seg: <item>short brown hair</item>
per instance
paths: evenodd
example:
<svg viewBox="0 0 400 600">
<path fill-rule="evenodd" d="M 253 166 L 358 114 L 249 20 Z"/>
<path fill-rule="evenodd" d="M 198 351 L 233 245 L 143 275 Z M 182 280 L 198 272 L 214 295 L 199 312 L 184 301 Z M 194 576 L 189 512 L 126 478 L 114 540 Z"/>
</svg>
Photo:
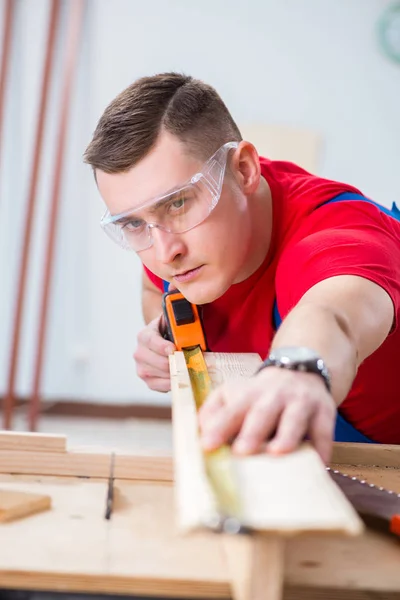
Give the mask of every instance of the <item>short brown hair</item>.
<svg viewBox="0 0 400 600">
<path fill-rule="evenodd" d="M 241 141 L 241 134 L 227 108 L 215 89 L 201 81 L 178 73 L 170 72 L 142 78 L 136 81 L 116 97 L 105 110 L 99 121 L 91 141 L 84 155 L 84 160 L 94 168 L 110 173 L 124 172 L 128 170 L 145 157 L 155 144 L 161 131 L 165 130 L 175 135 L 188 146 L 188 151 L 203 159 L 208 157 L 227 141 Z"/>
</svg>

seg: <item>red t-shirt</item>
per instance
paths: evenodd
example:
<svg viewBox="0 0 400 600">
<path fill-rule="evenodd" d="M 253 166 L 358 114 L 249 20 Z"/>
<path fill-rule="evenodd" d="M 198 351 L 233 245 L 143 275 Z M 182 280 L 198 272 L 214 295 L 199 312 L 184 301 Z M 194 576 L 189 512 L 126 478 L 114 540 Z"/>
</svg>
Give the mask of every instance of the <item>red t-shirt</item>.
<svg viewBox="0 0 400 600">
<path fill-rule="evenodd" d="M 369 202 L 351 200 L 319 206 L 343 192 L 362 193 L 351 186 L 314 176 L 292 163 L 260 158 L 262 174 L 271 188 L 273 205 L 273 232 L 268 255 L 258 270 L 245 281 L 231 286 L 223 296 L 202 307 L 203 322 L 209 349 L 216 352 L 257 352 L 264 358 L 268 353 L 274 334 L 272 312 L 276 298 L 282 319 L 312 285 L 329 277 L 346 274 L 363 276 L 377 283 L 388 292 L 394 302 L 396 322 L 394 329 L 378 350 L 361 364 L 350 393 L 340 407 L 341 414 L 362 433 L 376 442 L 399 444 L 400 440 L 400 388 L 398 375 L 400 358 L 400 233 L 400 223 Z M 146 269 L 151 280 L 162 290 L 162 280 Z"/>
</svg>

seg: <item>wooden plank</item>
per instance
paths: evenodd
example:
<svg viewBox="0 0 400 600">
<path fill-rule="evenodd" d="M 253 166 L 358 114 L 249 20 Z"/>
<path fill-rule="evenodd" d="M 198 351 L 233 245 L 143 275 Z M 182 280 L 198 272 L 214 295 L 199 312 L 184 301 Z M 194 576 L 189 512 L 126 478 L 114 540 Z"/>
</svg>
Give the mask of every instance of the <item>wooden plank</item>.
<svg viewBox="0 0 400 600">
<path fill-rule="evenodd" d="M 400 549 L 398 540 L 367 530 L 364 535 L 354 538 L 338 538 L 327 536 L 308 536 L 292 539 L 287 543 L 285 569 L 286 575 L 285 580 L 288 585 L 299 586 L 308 586 L 312 580 L 314 586 L 319 587 L 386 591 L 400 591 L 400 576 L 399 572 L 400 558 Z"/>
<path fill-rule="evenodd" d="M 281 600 L 283 593 L 284 571 L 284 549 L 285 543 L 283 538 L 259 535 L 221 536 L 233 600 Z"/>
<path fill-rule="evenodd" d="M 355 443 L 334 443 L 333 452 L 331 462 L 335 464 L 342 464 L 370 466 L 391 467 L 400 469 L 400 445 L 371 444 Z"/>
<path fill-rule="evenodd" d="M 308 536 L 291 540 L 287 545 L 286 562 L 285 568 L 287 584 L 297 590 L 301 587 L 310 585 L 311 580 L 315 586 L 332 590 L 327 597 L 361 600 L 369 598 L 392 598 L 391 592 L 400 591 L 400 576 L 396 569 L 400 563 L 400 546 L 397 540 L 366 529 L 362 536 L 348 539 L 329 537 Z M 400 493 L 400 479 L 398 470 L 392 468 L 336 464 L 335 468 L 369 482 Z M 300 597 L 307 598 L 307 588 Z M 297 597 L 294 592 L 289 597 Z M 359 593 L 355 590 L 367 590 Z M 311 594 L 310 599 L 316 596 Z"/>
<path fill-rule="evenodd" d="M 58 452 L 36 452 L 24 450 L 0 449 L 0 473 L 31 474 L 92 477 L 109 477 L 110 453 L 97 453 L 72 450 L 64 453 Z M 152 481 L 173 481 L 173 460 L 171 456 L 163 455 L 154 456 L 140 455 L 120 455 L 116 454 L 116 471 L 119 478 L 124 479 L 138 479 Z M 355 448 L 341 448 L 342 444 L 336 444 L 333 457 L 336 461 L 331 463 L 332 467 L 344 471 L 349 471 L 348 466 L 372 467 L 364 455 L 365 449 L 369 457 L 370 444 L 352 444 Z M 374 450 L 373 456 L 375 465 L 395 469 L 400 467 L 396 459 L 397 446 L 378 445 Z M 343 462 L 338 462 L 337 458 L 345 458 Z"/>
<path fill-rule="evenodd" d="M 255 374 L 261 362 L 261 358 L 259 354 L 253 353 L 213 353 L 209 352 L 204 354 L 209 374 L 214 387 L 225 382 L 233 382 L 242 380 L 244 378 L 248 378 Z"/>
<path fill-rule="evenodd" d="M 241 458 L 232 456 L 232 464 L 240 491 L 242 510 L 242 517 L 244 524 L 256 530 L 276 534 L 295 534 L 307 531 L 335 531 L 350 534 L 359 534 L 362 529 L 362 523 L 344 496 L 330 478 L 316 452 L 309 446 L 305 445 L 297 451 L 287 455 L 279 456 L 260 454 Z M 173 406 L 174 467 L 179 521 L 183 530 L 191 530 L 202 526 L 216 508 L 212 492 L 205 474 L 199 440 L 196 410 L 183 352 L 176 352 L 170 359 Z M 225 354 L 209 356 L 219 372 L 232 372 L 232 363 L 236 378 L 243 378 L 243 371 L 248 374 L 254 372 L 253 362 L 242 371 L 239 366 L 248 356 Z"/>
<path fill-rule="evenodd" d="M 32 433 L 28 432 L 0 431 L 0 451 L 5 450 L 32 451 L 49 452 L 66 452 L 67 448 L 67 439 L 65 435 Z"/>
<path fill-rule="evenodd" d="M 35 494 L 13 490 L 5 490 L 0 488 L 0 523 L 8 522 L 49 509 L 51 505 L 51 500 L 50 496 L 41 494 Z"/>
<path fill-rule="evenodd" d="M 42 452 L 7 450 L 1 450 L 0 455 L 0 473 L 55 475 L 63 476 L 109 478 L 111 453 L 100 454 L 87 452 Z M 115 476 L 121 479 L 132 479 L 164 481 L 172 481 L 173 477 L 171 456 L 116 455 L 115 464 Z"/>
<path fill-rule="evenodd" d="M 201 532 L 182 536 L 177 529 L 173 488 L 171 484 L 147 483 L 122 480 L 115 481 L 118 490 L 116 508 L 110 522 L 104 520 L 106 482 L 71 478 L 0 475 L 0 486 L 36 493 L 51 494 L 53 505 L 52 510 L 30 517 L 28 529 L 24 520 L 2 526 L 0 550 L 0 588 L 55 590 L 69 592 L 149 595 L 158 597 L 231 598 L 230 577 L 221 536 Z M 368 590 L 369 595 L 355 594 L 356 599 L 373 598 L 373 591 L 387 599 L 390 592 L 400 591 L 400 547 L 396 541 L 368 531 L 362 535 L 354 538 L 319 535 L 300 536 L 286 541 L 285 568 L 285 584 L 291 598 L 342 598 L 341 589 Z M 330 591 L 327 596 L 317 594 L 319 588 Z M 306 596 L 307 589 L 313 589 L 313 595 Z M 343 596 L 348 600 L 352 597 L 345 591 Z"/>
<path fill-rule="evenodd" d="M 218 537 L 208 534 L 181 537 L 177 532 L 173 507 L 173 489 L 171 485 L 116 480 L 116 507 L 110 521 L 104 519 L 106 500 L 107 482 L 66 478 L 12 476 L 2 475 L 0 484 L 25 491 L 49 493 L 53 500 L 53 510 L 30 518 L 28 530 L 22 521 L 8 524 L 1 532 L 0 557 L 0 587 L 83 592 L 142 594 L 161 596 L 205 598 L 229 597 L 229 592 Z"/>
<path fill-rule="evenodd" d="M 331 464 L 391 467 L 400 469 L 400 445 L 370 444 L 334 442 Z M 209 372 L 213 385 L 218 385 L 228 381 L 238 381 L 244 377 L 249 377 L 255 373 L 261 361 L 261 357 L 257 353 L 239 354 L 215 353 L 206 353 L 205 356 Z"/>
<path fill-rule="evenodd" d="M 284 591 L 284 600 L 400 600 L 400 594 L 396 592 L 389 592 L 385 591 L 383 596 L 380 591 L 344 589 L 322 587 L 314 588 L 302 586 L 303 587 L 297 587 L 288 586 Z"/>
</svg>

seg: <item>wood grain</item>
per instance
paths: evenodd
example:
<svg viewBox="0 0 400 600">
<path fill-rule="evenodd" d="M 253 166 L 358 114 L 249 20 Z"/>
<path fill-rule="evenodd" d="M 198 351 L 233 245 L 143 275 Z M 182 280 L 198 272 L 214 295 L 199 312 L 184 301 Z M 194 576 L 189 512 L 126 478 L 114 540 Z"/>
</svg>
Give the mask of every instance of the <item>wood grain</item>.
<svg viewBox="0 0 400 600">
<path fill-rule="evenodd" d="M 28 521 L 17 521 L 1 526 L 0 563 L 0 588 L 32 589 L 95 593 L 150 595 L 161 597 L 231 598 L 230 579 L 222 536 L 202 532 L 183 536 L 178 531 L 175 514 L 174 491 L 171 484 L 151 483 L 117 480 L 118 500 L 115 512 L 108 523 L 104 518 L 107 485 L 105 481 L 84 480 L 71 477 L 10 476 L 0 475 L 0 487 L 52 496 L 52 510 L 31 516 Z M 308 599 L 307 589 L 314 590 L 310 598 L 342 598 L 342 588 L 344 598 L 351 598 L 350 590 L 367 590 L 365 596 L 360 592 L 355 597 L 363 600 L 376 594 L 386 599 L 390 592 L 400 591 L 400 545 L 394 540 L 368 531 L 359 537 L 339 537 L 331 535 L 304 535 L 286 541 L 284 581 L 291 598 Z M 319 588 L 330 591 L 328 596 L 316 595 Z"/>
<path fill-rule="evenodd" d="M 370 466 L 391 467 L 400 469 L 400 445 L 371 444 L 355 443 L 334 443 L 333 448 L 333 452 L 331 462 L 335 464 L 341 464 Z"/>
<path fill-rule="evenodd" d="M 109 522 L 104 519 L 107 487 L 107 481 L 82 480 L 70 477 L 62 478 L 17 476 L 12 477 L 3 475 L 0 479 L 0 486 L 36 493 L 40 490 L 53 498 L 52 511 L 32 516 L 29 520 L 29 529 L 23 520 L 10 523 L 1 530 L 0 559 L 0 588 L 9 587 L 65 591 L 122 593 L 195 597 L 226 597 L 229 593 L 223 565 L 218 537 L 208 534 L 181 537 L 176 527 L 173 505 L 173 489 L 171 485 L 116 480 L 115 484 L 118 490 L 116 508 Z"/>
<path fill-rule="evenodd" d="M 51 505 L 51 500 L 50 496 L 41 494 L 34 494 L 27 492 L 12 490 L 0 489 L 0 523 L 8 522 L 40 512 L 49 509 Z"/>
<path fill-rule="evenodd" d="M 79 451 L 59 452 L 49 452 L 6 450 L 0 450 L 0 473 L 31 474 L 105 478 L 109 477 L 111 453 L 95 453 Z M 115 466 L 115 476 L 121 479 L 132 479 L 164 481 L 172 481 L 173 477 L 171 456 L 116 455 Z"/>
<path fill-rule="evenodd" d="M 250 377 L 254 375 L 261 362 L 260 354 L 252 353 L 213 353 L 209 352 L 204 354 L 205 359 L 213 387 L 226 382 L 237 382 Z"/>
<path fill-rule="evenodd" d="M 280 537 L 273 537 L 259 534 L 250 536 L 221 536 L 233 600 L 281 600 L 283 592 L 284 572 L 284 553 L 285 541 Z"/>
<path fill-rule="evenodd" d="M 67 448 L 67 441 L 66 436 L 62 435 L 51 434 L 29 433 L 31 432 L 24 433 L 9 431 L 0 431 L 0 451 L 5 450 L 32 451 L 37 452 L 66 452 Z"/>
<path fill-rule="evenodd" d="M 349 534 L 359 534 L 363 526 L 355 512 L 338 488 L 331 480 L 317 454 L 310 446 L 305 445 L 297 451 L 283 456 L 260 454 L 241 458 L 232 456 L 231 461 L 240 494 L 243 523 L 253 529 L 269 533 L 292 535 L 307 531 L 336 531 Z M 188 373 L 183 352 L 176 352 L 170 359 L 173 405 L 174 468 L 178 513 L 182 530 L 200 528 L 216 510 L 215 501 L 204 470 L 202 453 L 199 440 L 197 416 Z M 224 379 L 226 373 L 235 373 L 237 380 L 254 373 L 255 355 L 214 354 L 207 356 L 207 363 L 215 365 L 215 370 Z"/>
</svg>

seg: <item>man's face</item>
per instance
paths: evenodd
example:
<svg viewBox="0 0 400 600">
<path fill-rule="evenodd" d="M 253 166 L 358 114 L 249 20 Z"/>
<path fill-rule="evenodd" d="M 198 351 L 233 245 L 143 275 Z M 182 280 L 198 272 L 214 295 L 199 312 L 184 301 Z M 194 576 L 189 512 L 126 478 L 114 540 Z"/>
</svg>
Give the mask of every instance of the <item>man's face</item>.
<svg viewBox="0 0 400 600">
<path fill-rule="evenodd" d="M 232 176 L 226 176 L 218 204 L 205 220 L 194 228 L 184 233 L 170 233 L 158 228 L 152 228 L 153 246 L 138 253 L 144 265 L 161 278 L 170 282 L 191 302 L 198 304 L 208 303 L 221 296 L 232 284 L 241 280 L 251 244 L 251 229 L 247 206 L 247 199 Z M 204 161 L 190 155 L 185 145 L 174 136 L 165 132 L 160 135 L 156 145 L 147 156 L 127 172 L 114 174 L 97 171 L 97 181 L 100 192 L 111 214 L 118 214 L 139 207 L 152 198 L 161 196 L 168 191 L 185 183 L 202 167 Z"/>
</svg>

